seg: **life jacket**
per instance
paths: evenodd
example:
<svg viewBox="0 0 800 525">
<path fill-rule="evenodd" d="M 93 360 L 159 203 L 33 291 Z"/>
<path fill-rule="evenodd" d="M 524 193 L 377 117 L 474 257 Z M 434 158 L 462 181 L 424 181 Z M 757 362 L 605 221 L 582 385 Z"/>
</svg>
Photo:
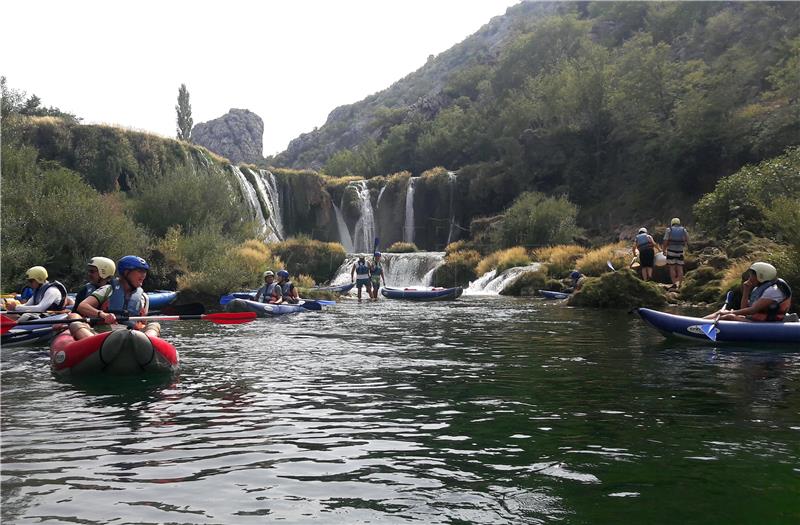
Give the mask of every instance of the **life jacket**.
<svg viewBox="0 0 800 525">
<path fill-rule="evenodd" d="M 64 285 L 57 281 L 49 282 L 51 281 L 45 281 L 45 283 L 36 290 L 33 295 L 33 301 L 32 305 L 40 305 L 46 291 L 50 288 L 55 286 L 61 294 L 61 298 L 58 302 L 54 302 L 47 307 L 47 310 L 63 310 L 67 296 L 67 291 Z"/>
<path fill-rule="evenodd" d="M 686 243 L 688 236 L 686 229 L 681 226 L 670 226 L 667 232 L 669 233 L 669 238 L 667 241 L 667 249 L 672 252 L 680 254 L 685 250 Z"/>
<path fill-rule="evenodd" d="M 383 272 L 382 266 L 378 263 L 376 262 L 371 269 L 371 272 L 372 276 L 380 276 Z"/>
<path fill-rule="evenodd" d="M 86 282 L 76 294 L 74 306 L 72 311 L 76 311 L 78 305 L 98 288 L 94 283 Z"/>
<path fill-rule="evenodd" d="M 792 292 L 790 287 L 787 282 L 782 279 L 775 280 L 766 282 L 753 289 L 749 298 L 749 305 L 752 305 L 772 286 L 776 284 L 785 297 L 781 302 L 772 302 L 767 311 L 754 314 L 748 317 L 754 321 L 765 321 L 769 322 L 782 321 L 791 304 Z"/>
<path fill-rule="evenodd" d="M 283 298 L 284 302 L 295 303 L 298 301 L 292 296 L 292 290 L 294 289 L 294 285 L 291 281 L 287 281 L 283 283 L 282 282 L 281 286 L 283 294 Z"/>
<path fill-rule="evenodd" d="M 109 283 L 111 287 L 111 294 L 101 307 L 103 310 L 119 316 L 139 316 L 145 304 L 145 294 L 141 287 L 137 288 L 126 301 L 125 292 L 120 281 L 115 278 Z M 133 327 L 135 323 L 130 321 L 125 323 L 128 327 Z"/>
<path fill-rule="evenodd" d="M 276 283 L 274 282 L 269 284 L 266 284 L 259 289 L 255 296 L 255 300 L 264 303 L 268 302 L 272 296 Z"/>
<path fill-rule="evenodd" d="M 358 264 L 356 267 L 356 278 L 359 279 L 368 279 L 369 277 L 369 267 L 365 264 Z"/>
<path fill-rule="evenodd" d="M 654 243 L 649 235 L 645 233 L 636 234 L 635 241 L 639 250 L 653 247 Z"/>
</svg>

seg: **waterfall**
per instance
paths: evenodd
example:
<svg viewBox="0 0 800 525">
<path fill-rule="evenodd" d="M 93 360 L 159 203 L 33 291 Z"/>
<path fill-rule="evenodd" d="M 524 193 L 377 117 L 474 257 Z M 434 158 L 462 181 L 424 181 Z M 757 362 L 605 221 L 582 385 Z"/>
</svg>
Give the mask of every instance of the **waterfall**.
<svg viewBox="0 0 800 525">
<path fill-rule="evenodd" d="M 417 178 L 409 178 L 406 197 L 405 212 L 404 234 L 403 238 L 404 242 L 413 243 L 414 241 L 415 225 L 414 220 L 414 188 Z"/>
<path fill-rule="evenodd" d="M 284 233 L 279 194 L 276 180 L 274 176 L 271 172 L 264 170 L 259 170 L 254 176 L 256 183 L 256 189 L 262 201 L 269 212 L 268 225 L 271 231 L 269 233 L 269 242 L 276 242 L 284 239 Z"/>
<path fill-rule="evenodd" d="M 457 175 L 453 172 L 448 172 L 449 182 L 449 231 L 446 245 L 449 245 L 454 239 L 454 234 L 458 235 L 457 229 L 459 226 L 455 224 L 454 203 L 454 198 Z"/>
<path fill-rule="evenodd" d="M 266 233 L 269 229 L 261 208 L 256 191 L 250 184 L 245 176 L 237 166 L 231 166 L 232 169 L 239 182 L 243 194 L 250 208 L 252 214 L 252 218 L 256 219 L 260 225 L 261 233 Z"/>
<path fill-rule="evenodd" d="M 382 264 L 387 286 L 392 287 L 410 287 L 431 286 L 433 273 L 444 261 L 444 252 L 415 252 L 398 254 L 384 253 L 382 257 Z M 340 267 L 330 283 L 334 285 L 349 283 L 351 278 L 351 269 L 358 259 L 358 255 L 350 255 Z M 371 257 L 367 257 L 367 261 L 371 262 Z"/>
<path fill-rule="evenodd" d="M 354 251 L 369 252 L 371 253 L 375 236 L 375 227 L 374 214 L 370 198 L 370 194 L 366 180 L 352 182 L 349 186 L 354 187 L 360 202 L 360 215 L 354 229 L 353 238 Z"/>
<path fill-rule="evenodd" d="M 376 210 L 380 208 L 380 203 L 385 190 L 388 185 L 388 183 L 381 188 L 376 203 Z"/>
<path fill-rule="evenodd" d="M 489 271 L 475 281 L 471 282 L 468 287 L 464 290 L 464 295 L 496 295 L 503 291 L 504 288 L 522 274 L 541 270 L 541 264 L 537 263 L 533 263 L 527 266 L 510 268 L 498 275 L 496 269 Z"/>
<path fill-rule="evenodd" d="M 337 226 L 340 242 L 343 246 L 346 252 L 350 253 L 354 252 L 354 246 L 346 223 L 340 208 L 333 203 L 334 210 L 337 222 Z"/>
</svg>

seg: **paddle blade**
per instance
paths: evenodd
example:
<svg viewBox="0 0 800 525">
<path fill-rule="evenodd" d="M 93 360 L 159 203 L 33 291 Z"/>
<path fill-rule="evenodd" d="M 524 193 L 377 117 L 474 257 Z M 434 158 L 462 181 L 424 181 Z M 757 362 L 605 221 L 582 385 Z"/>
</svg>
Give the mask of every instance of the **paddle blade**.
<svg viewBox="0 0 800 525">
<path fill-rule="evenodd" d="M 374 240 L 374 247 L 373 252 L 377 251 L 379 244 L 379 239 L 377 236 Z"/>
<path fill-rule="evenodd" d="M 613 265 L 611 261 L 609 260 L 607 260 L 607 266 L 614 272 L 616 272 L 616 270 Z"/>
<path fill-rule="evenodd" d="M 237 298 L 234 295 L 230 294 L 221 297 L 219 303 L 221 305 L 225 305 Z"/>
<path fill-rule="evenodd" d="M 304 300 L 297 304 L 305 309 L 318 311 L 322 310 L 322 306 L 319 302 L 307 300 Z"/>
<path fill-rule="evenodd" d="M 0 315 L 0 334 L 4 334 L 8 332 L 12 328 L 17 325 L 17 321 L 3 314 L 4 315 Z"/>
<path fill-rule="evenodd" d="M 202 319 L 211 321 L 217 324 L 243 324 L 254 320 L 258 315 L 254 312 L 225 312 L 221 313 L 207 314 L 201 316 Z"/>
<path fill-rule="evenodd" d="M 715 324 L 705 324 L 700 326 L 701 330 L 711 341 L 716 341 L 717 337 L 717 330 Z"/>
</svg>

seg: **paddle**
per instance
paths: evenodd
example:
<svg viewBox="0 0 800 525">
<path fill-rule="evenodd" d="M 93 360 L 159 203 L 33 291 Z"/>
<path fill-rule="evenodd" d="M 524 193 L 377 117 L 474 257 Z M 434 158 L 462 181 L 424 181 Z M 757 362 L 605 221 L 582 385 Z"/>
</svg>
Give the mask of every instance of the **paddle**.
<svg viewBox="0 0 800 525">
<path fill-rule="evenodd" d="M 607 266 L 614 272 L 616 272 L 616 270 L 612 264 L 613 263 L 609 260 L 607 260 Z"/>
<path fill-rule="evenodd" d="M 374 245 L 373 252 L 374 254 L 377 250 L 379 245 L 379 239 L 377 236 L 374 240 Z"/>
<path fill-rule="evenodd" d="M 732 298 L 732 293 L 730 290 L 726 295 L 725 301 L 721 310 L 717 315 L 712 323 L 700 325 L 700 329 L 707 337 L 713 341 L 716 341 L 717 337 L 717 327 L 720 318 L 722 314 L 728 307 L 728 305 Z"/>
<path fill-rule="evenodd" d="M 244 299 L 241 296 L 246 294 L 248 292 L 237 292 L 237 293 L 225 295 L 220 298 L 219 305 L 225 305 L 235 299 Z M 325 306 L 332 306 L 336 304 L 336 301 L 328 300 L 316 300 L 304 299 L 303 301 L 309 302 L 310 301 Z M 312 305 L 312 306 L 307 309 L 310 309 L 316 310 L 319 309 Z M 251 299 L 245 299 L 248 300 L 253 300 Z"/>
<path fill-rule="evenodd" d="M 118 322 L 135 321 L 166 321 L 189 320 L 202 320 L 209 321 L 219 324 L 241 324 L 249 322 L 256 318 L 256 312 L 225 312 L 220 313 L 193 315 L 164 315 L 142 316 L 132 316 L 128 317 L 120 316 L 116 318 Z M 6 333 L 15 326 L 36 325 L 48 325 L 65 324 L 79 321 L 97 324 L 103 320 L 99 318 L 52 319 L 47 319 L 24 321 L 17 321 L 5 316 L 0 316 L 0 334 Z"/>
</svg>

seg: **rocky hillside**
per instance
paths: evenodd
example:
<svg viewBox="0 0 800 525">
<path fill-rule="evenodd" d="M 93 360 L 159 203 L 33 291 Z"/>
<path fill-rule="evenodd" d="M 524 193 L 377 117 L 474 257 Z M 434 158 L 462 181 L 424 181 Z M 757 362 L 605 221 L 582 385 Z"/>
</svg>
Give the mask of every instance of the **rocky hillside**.
<svg viewBox="0 0 800 525">
<path fill-rule="evenodd" d="M 192 141 L 228 159 L 233 163 L 263 163 L 263 142 L 264 122 L 257 114 L 245 109 L 230 109 L 228 113 L 216 119 L 195 125 L 192 131 Z"/>
</svg>

